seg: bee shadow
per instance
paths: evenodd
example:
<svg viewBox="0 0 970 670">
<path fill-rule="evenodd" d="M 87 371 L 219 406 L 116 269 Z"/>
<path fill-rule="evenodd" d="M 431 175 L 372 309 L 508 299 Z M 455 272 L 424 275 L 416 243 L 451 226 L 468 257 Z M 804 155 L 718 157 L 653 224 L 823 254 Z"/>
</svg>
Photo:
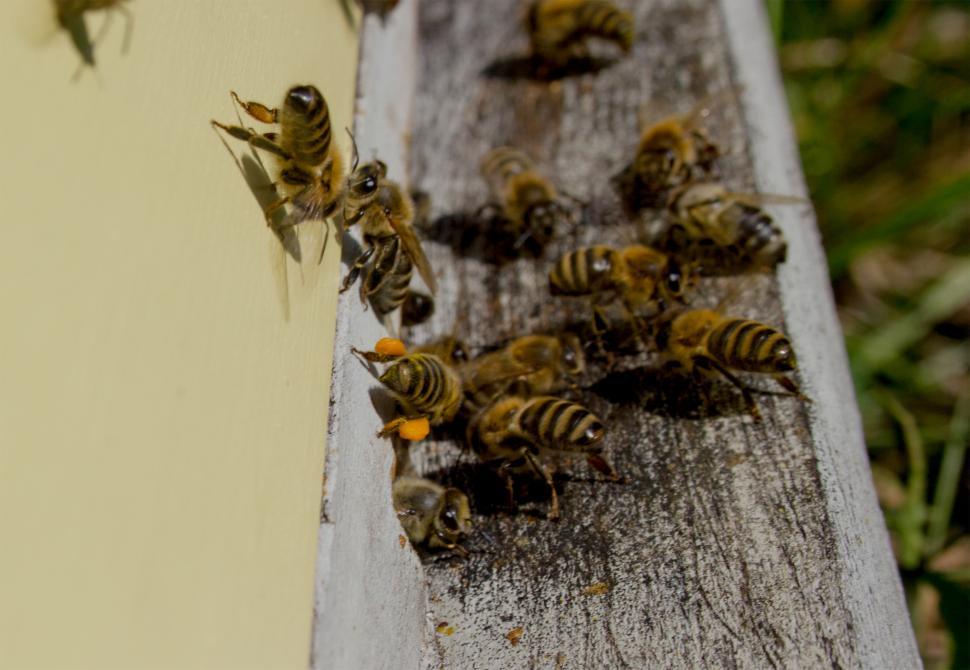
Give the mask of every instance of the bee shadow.
<svg viewBox="0 0 970 670">
<path fill-rule="evenodd" d="M 243 176 L 252 194 L 263 211 L 280 199 L 278 193 L 263 165 L 251 156 L 243 155 L 240 161 L 240 165 Z M 279 207 L 273 213 L 272 219 L 274 224 L 271 229 L 288 255 L 299 264 L 302 259 L 302 254 L 295 226 L 283 226 L 286 220 L 286 214 L 283 207 Z"/>
<path fill-rule="evenodd" d="M 551 66 L 545 62 L 532 56 L 514 56 L 497 59 L 485 67 L 480 73 L 485 77 L 510 80 L 518 80 L 525 79 L 542 82 L 551 82 L 570 77 L 596 73 L 614 64 L 618 59 L 591 56 L 575 58 L 561 66 Z"/>
<path fill-rule="evenodd" d="M 482 216 L 475 212 L 462 211 L 439 216 L 420 228 L 423 237 L 449 247 L 457 256 L 476 259 L 490 265 L 501 266 L 523 257 L 538 259 L 544 254 L 545 247 L 532 238 L 527 238 L 520 242 L 515 234 L 510 231 L 508 225 L 498 216 Z"/>
<path fill-rule="evenodd" d="M 454 464 L 425 475 L 445 486 L 455 487 L 468 495 L 474 513 L 484 516 L 512 515 L 533 517 L 542 520 L 546 519 L 551 497 L 547 484 L 540 478 L 529 473 L 515 473 L 512 477 L 514 503 L 510 501 L 506 481 L 499 473 L 497 467 L 475 460 L 460 460 Z M 563 482 L 576 480 L 567 474 L 553 471 L 553 482 L 560 497 L 563 493 Z"/>
<path fill-rule="evenodd" d="M 634 406 L 649 412 L 673 418 L 697 420 L 725 416 L 744 415 L 749 412 L 742 395 L 729 385 L 696 380 L 687 375 L 683 375 L 671 370 L 653 367 L 640 367 L 611 373 L 588 387 L 589 391 L 613 404 L 621 406 Z"/>
</svg>

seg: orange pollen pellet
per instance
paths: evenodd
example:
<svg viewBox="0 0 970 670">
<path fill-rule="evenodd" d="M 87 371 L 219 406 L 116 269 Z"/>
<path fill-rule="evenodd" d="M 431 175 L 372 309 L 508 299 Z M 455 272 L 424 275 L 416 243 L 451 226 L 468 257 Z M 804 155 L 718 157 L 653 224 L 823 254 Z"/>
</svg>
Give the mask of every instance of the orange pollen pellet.
<svg viewBox="0 0 970 670">
<path fill-rule="evenodd" d="M 424 439 L 430 433 L 430 425 L 429 420 L 425 417 L 409 420 L 400 426 L 398 433 L 403 440 L 416 441 Z"/>
<path fill-rule="evenodd" d="M 379 339 L 375 346 L 375 352 L 379 354 L 393 356 L 402 356 L 406 355 L 406 348 L 402 341 L 395 338 L 386 337 Z"/>
</svg>

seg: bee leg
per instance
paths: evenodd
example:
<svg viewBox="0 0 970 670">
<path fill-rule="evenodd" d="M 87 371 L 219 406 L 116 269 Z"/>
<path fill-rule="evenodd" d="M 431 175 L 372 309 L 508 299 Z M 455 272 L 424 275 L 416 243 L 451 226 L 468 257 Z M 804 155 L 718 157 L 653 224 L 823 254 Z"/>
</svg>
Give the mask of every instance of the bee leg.
<svg viewBox="0 0 970 670">
<path fill-rule="evenodd" d="M 550 490 L 551 499 L 550 502 L 550 510 L 547 517 L 550 521 L 558 521 L 560 517 L 560 513 L 558 497 L 552 477 L 547 468 L 540 463 L 531 452 L 523 449 L 523 456 L 530 466 L 539 476 L 543 478 Z"/>
<path fill-rule="evenodd" d="M 386 423 L 378 433 L 378 436 L 384 438 L 394 434 L 401 426 L 410 420 L 406 417 L 398 417 Z"/>
<path fill-rule="evenodd" d="M 354 347 L 350 347 L 352 352 L 370 362 L 376 362 L 383 363 L 395 360 L 401 357 L 400 355 L 394 354 L 381 353 L 372 351 L 366 351 L 360 350 Z"/>
<path fill-rule="evenodd" d="M 509 509 L 515 512 L 518 508 L 515 498 L 514 483 L 511 472 L 512 462 L 510 461 L 505 461 L 498 469 L 498 473 L 505 483 L 508 499 Z"/>
<path fill-rule="evenodd" d="M 250 129 L 240 126 L 223 124 L 214 120 L 209 121 L 214 127 L 222 130 L 232 137 L 246 142 L 253 148 L 260 149 L 284 159 L 291 158 L 290 154 L 277 143 L 265 135 L 261 135 Z"/>
<path fill-rule="evenodd" d="M 360 255 L 355 261 L 348 273 L 339 291 L 342 293 L 349 289 L 358 278 L 361 272 L 375 251 L 376 247 L 371 246 Z"/>
<path fill-rule="evenodd" d="M 749 410 L 756 422 L 762 422 L 762 417 L 760 411 L 751 393 L 750 389 L 743 384 L 740 379 L 733 374 L 724 366 L 710 358 L 704 357 L 698 357 L 693 360 L 696 368 L 715 371 L 725 378 L 741 392 Z"/>
<path fill-rule="evenodd" d="M 134 17 L 128 9 L 122 5 L 120 3 L 114 7 L 114 10 L 121 14 L 125 21 L 125 30 L 123 38 L 121 54 L 126 54 L 129 52 L 131 43 L 134 21 Z"/>
<path fill-rule="evenodd" d="M 268 107 L 260 103 L 252 101 L 242 101 L 234 91 L 230 91 L 231 99 L 251 117 L 264 123 L 277 123 L 279 114 L 277 109 Z"/>
<path fill-rule="evenodd" d="M 618 474 L 609 462 L 599 453 L 591 453 L 587 455 L 587 463 L 593 468 L 613 481 L 619 482 L 625 479 Z"/>
<path fill-rule="evenodd" d="M 602 307 L 594 304 L 591 307 L 593 314 L 590 327 L 592 332 L 597 349 L 598 355 L 606 359 L 608 368 L 611 369 L 615 366 L 615 359 L 612 353 L 605 348 L 603 337 L 603 333 L 609 330 L 609 321 Z"/>
<path fill-rule="evenodd" d="M 811 403 L 811 399 L 803 394 L 798 386 L 794 381 L 787 377 L 782 375 L 777 375 L 773 377 L 778 384 L 801 400 Z"/>
</svg>

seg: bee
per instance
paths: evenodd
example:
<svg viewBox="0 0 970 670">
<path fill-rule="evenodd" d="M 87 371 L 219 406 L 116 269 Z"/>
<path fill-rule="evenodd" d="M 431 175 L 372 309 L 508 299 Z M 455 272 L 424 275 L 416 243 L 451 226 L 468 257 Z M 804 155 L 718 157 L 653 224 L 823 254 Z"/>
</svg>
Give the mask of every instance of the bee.
<svg viewBox="0 0 970 670">
<path fill-rule="evenodd" d="M 563 390 L 570 386 L 570 381 L 585 371 L 585 359 L 581 343 L 576 335 L 569 333 L 558 335 L 530 335 L 514 339 L 499 350 L 486 353 L 470 361 L 459 369 L 469 407 L 480 408 L 488 404 L 496 397 L 504 394 L 514 386 L 517 392 L 526 395 L 545 395 Z"/>
<path fill-rule="evenodd" d="M 527 25 L 533 57 L 554 67 L 562 67 L 573 61 L 590 57 L 586 41 L 591 36 L 615 43 L 625 54 L 631 50 L 634 37 L 634 25 L 631 13 L 620 9 L 606 0 L 535 0 L 530 7 L 527 17 Z"/>
<path fill-rule="evenodd" d="M 589 298 L 593 314 L 592 328 L 601 352 L 603 351 L 602 334 L 608 327 L 607 306 L 617 301 L 622 305 L 627 321 L 634 326 L 633 333 L 642 343 L 640 321 L 644 317 L 658 313 L 674 302 L 683 302 L 685 292 L 692 280 L 691 274 L 673 257 L 643 245 L 634 245 L 619 249 L 598 245 L 574 250 L 561 257 L 549 273 L 550 290 L 553 295 L 585 296 Z M 645 313 L 652 308 L 652 314 Z"/>
<path fill-rule="evenodd" d="M 551 503 L 548 518 L 553 521 L 559 518 L 558 498 L 549 469 L 540 461 L 540 456 L 562 452 L 583 453 L 592 467 L 616 480 L 618 478 L 612 468 L 602 456 L 599 444 L 605 433 L 604 423 L 583 405 L 551 396 L 524 397 L 517 394 L 500 398 L 477 413 L 468 424 L 466 438 L 473 451 L 485 462 L 498 463 L 498 472 L 506 482 L 510 498 L 513 498 L 512 472 L 529 471 L 543 479 L 551 491 Z"/>
<path fill-rule="evenodd" d="M 404 413 L 387 423 L 378 434 L 382 437 L 387 437 L 396 431 L 403 439 L 415 441 L 423 439 L 430 431 L 430 427 L 446 423 L 455 417 L 462 404 L 461 380 L 453 369 L 434 354 L 420 353 L 408 353 L 400 340 L 389 338 L 381 338 L 371 353 L 352 348 L 353 352 L 372 362 L 390 363 L 378 380 L 399 399 Z"/>
<path fill-rule="evenodd" d="M 464 341 L 452 335 L 442 337 L 427 344 L 414 349 L 414 353 L 426 353 L 435 355 L 451 368 L 455 368 L 467 363 L 469 359 L 468 349 Z"/>
<path fill-rule="evenodd" d="M 785 260 L 787 253 L 787 245 L 782 232 L 772 218 L 759 205 L 764 202 L 795 203 L 802 200 L 780 196 L 754 195 L 731 193 L 721 184 L 712 182 L 686 184 L 672 195 L 669 208 L 673 221 L 662 233 L 668 245 L 692 247 L 701 254 L 714 251 L 749 262 L 759 267 L 773 267 Z"/>
<path fill-rule="evenodd" d="M 235 103 L 252 118 L 266 124 L 278 124 L 280 132 L 257 133 L 252 129 L 211 121 L 213 126 L 242 141 L 273 156 L 278 168 L 277 184 L 284 195 L 263 209 L 267 223 L 272 229 L 279 226 L 273 222 L 274 212 L 288 203 L 294 206 L 304 219 L 325 219 L 334 214 L 343 200 L 344 190 L 344 165 L 342 155 L 332 136 L 330 115 L 326 100 L 317 88 L 311 85 L 297 85 L 288 90 L 280 108 L 270 108 L 258 102 L 243 102 L 235 92 L 229 92 Z M 358 189 L 347 200 L 359 208 L 374 199 L 378 190 L 379 166 L 367 164 L 352 174 L 347 184 Z M 293 219 L 285 225 L 294 225 Z"/>
<path fill-rule="evenodd" d="M 471 514 L 467 495 L 455 488 L 446 488 L 428 479 L 412 476 L 402 476 L 393 481 L 392 496 L 395 510 L 408 539 L 415 545 L 424 545 L 433 550 L 438 549 L 458 550 L 465 553 L 459 542 L 471 529 Z"/>
<path fill-rule="evenodd" d="M 125 19 L 126 25 L 122 48 L 122 54 L 127 53 L 130 44 L 134 18 L 124 4 L 129 0 L 54 0 L 57 23 L 69 34 L 82 62 L 74 76 L 76 80 L 85 66 L 95 67 L 94 47 L 107 31 L 114 12 L 120 13 Z M 107 16 L 97 36 L 92 41 L 83 14 L 95 11 L 108 11 Z"/>
<path fill-rule="evenodd" d="M 512 246 L 517 252 L 530 238 L 540 250 L 553 238 L 558 224 L 564 219 L 571 218 L 570 212 L 563 204 L 555 186 L 538 169 L 530 157 L 518 149 L 506 145 L 489 151 L 481 161 L 481 171 L 496 202 L 487 204 L 479 210 L 479 216 L 490 210 L 496 210 L 508 233 L 514 240 Z"/>
<path fill-rule="evenodd" d="M 344 228 L 360 224 L 367 248 L 354 262 L 340 290 L 345 292 L 356 280 L 376 253 L 375 261 L 370 265 L 365 277 L 365 290 L 368 283 L 378 285 L 388 274 L 381 268 L 394 267 L 395 285 L 405 286 L 402 278 L 407 265 L 413 264 L 432 293 L 436 293 L 437 285 L 430 264 L 413 229 L 414 205 L 409 195 L 395 182 L 385 178 L 386 166 L 378 160 L 355 171 L 348 184 L 344 208 Z M 403 290 L 393 292 L 393 302 L 400 306 L 406 296 Z M 376 270 L 379 277 L 373 277 Z"/>
<path fill-rule="evenodd" d="M 651 124 L 644 124 L 633 161 L 617 180 L 626 203 L 632 213 L 645 208 L 657 208 L 664 204 L 670 191 L 693 178 L 697 173 L 711 173 L 715 159 L 720 156 L 720 148 L 712 142 L 704 128 L 698 125 L 698 120 L 708 109 L 713 100 L 721 96 L 723 92 L 706 98 L 687 114 L 671 116 Z"/>
<path fill-rule="evenodd" d="M 378 314 L 383 317 L 400 307 L 408 297 L 413 265 L 409 257 L 402 247 L 400 238 L 392 237 L 387 243 L 377 248 L 370 265 L 364 276 L 360 289 L 361 300 L 370 299 L 371 303 Z"/>
<path fill-rule="evenodd" d="M 757 421 L 761 419 L 760 413 L 750 391 L 732 371 L 770 374 L 784 389 L 804 399 L 797 385 L 784 374 L 796 370 L 796 357 L 789 339 L 780 331 L 770 326 L 756 321 L 722 315 L 715 311 L 703 309 L 683 312 L 664 322 L 657 335 L 657 345 L 670 365 L 683 368 L 687 372 L 699 377 L 723 377 L 740 390 L 749 409 Z"/>
</svg>

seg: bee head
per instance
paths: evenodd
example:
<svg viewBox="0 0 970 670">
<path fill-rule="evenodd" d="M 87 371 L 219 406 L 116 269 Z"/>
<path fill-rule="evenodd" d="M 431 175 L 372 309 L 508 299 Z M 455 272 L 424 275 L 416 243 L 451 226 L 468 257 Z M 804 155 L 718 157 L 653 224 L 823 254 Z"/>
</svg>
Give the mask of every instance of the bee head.
<svg viewBox="0 0 970 670">
<path fill-rule="evenodd" d="M 420 324 L 426 321 L 433 315 L 435 308 L 435 304 L 434 299 L 430 296 L 420 292 L 409 290 L 402 306 L 402 311 L 401 316 L 403 325 L 407 326 Z"/>
<path fill-rule="evenodd" d="M 554 237 L 559 210 L 553 202 L 545 202 L 534 205 L 527 210 L 524 217 L 530 231 L 530 235 L 539 245 L 544 245 Z"/>
<path fill-rule="evenodd" d="M 364 197 L 373 195 L 378 189 L 382 178 L 386 175 L 386 165 L 380 161 L 372 161 L 361 166 L 354 171 L 349 180 L 349 188 L 352 194 L 358 197 Z"/>
<path fill-rule="evenodd" d="M 463 535 L 467 533 L 471 525 L 471 517 L 469 503 L 466 495 L 455 488 L 448 488 L 444 494 L 443 504 L 440 512 L 436 517 L 434 521 L 436 539 L 440 542 L 441 546 L 453 547 Z"/>
<path fill-rule="evenodd" d="M 287 92 L 286 99 L 286 104 L 295 111 L 302 114 L 306 114 L 311 112 L 318 108 L 322 100 L 322 95 L 313 85 L 301 85 L 293 87 Z"/>
</svg>

